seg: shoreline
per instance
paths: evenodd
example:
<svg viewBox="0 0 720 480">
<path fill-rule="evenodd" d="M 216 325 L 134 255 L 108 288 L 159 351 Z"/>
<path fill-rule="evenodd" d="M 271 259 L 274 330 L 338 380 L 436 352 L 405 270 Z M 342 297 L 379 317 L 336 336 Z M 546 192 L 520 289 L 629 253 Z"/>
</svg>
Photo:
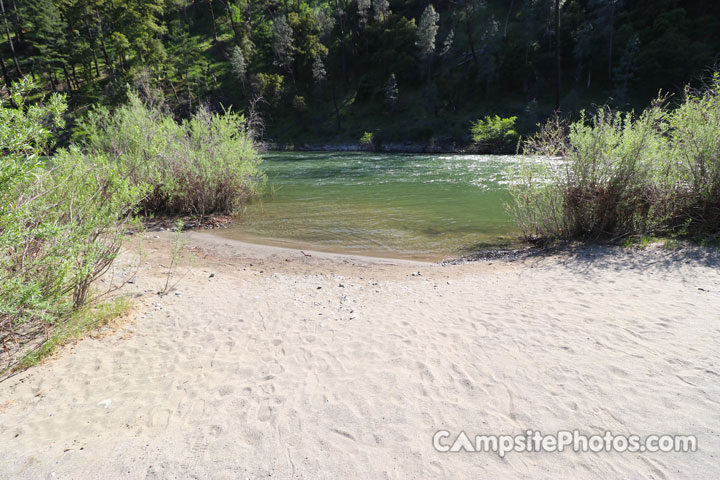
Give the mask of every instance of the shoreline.
<svg viewBox="0 0 720 480">
<path fill-rule="evenodd" d="M 415 261 L 427 263 L 457 263 L 477 258 L 505 256 L 514 258 L 527 252 L 541 249 L 518 239 L 474 251 L 460 252 L 432 252 L 398 251 L 325 245 L 297 240 L 265 237 L 235 231 L 231 234 L 223 234 L 228 228 L 241 224 L 243 218 L 224 215 L 220 216 L 210 216 L 203 220 L 190 216 L 178 216 L 154 218 L 144 223 L 148 232 L 176 232 L 176 221 L 181 218 L 184 222 L 183 232 L 207 233 L 216 237 L 249 245 L 269 246 L 292 250 L 372 258 Z"/>
<path fill-rule="evenodd" d="M 453 143 L 436 145 L 427 143 L 407 142 L 390 142 L 382 143 L 372 148 L 356 143 L 324 144 L 326 143 L 298 145 L 294 144 L 278 144 L 270 142 L 265 145 L 265 151 L 270 152 L 352 152 L 418 154 L 462 154 L 485 155 L 514 155 L 515 151 L 505 151 L 497 152 L 481 149 L 472 145 L 457 146 Z"/>
<path fill-rule="evenodd" d="M 222 235 L 216 230 L 192 230 L 185 232 L 188 239 L 207 248 L 211 246 L 214 252 L 227 255 L 232 251 L 240 251 L 257 256 L 298 255 L 332 261 L 350 260 L 378 264 L 416 266 L 457 266 L 478 263 L 498 262 L 509 264 L 517 262 L 562 259 L 566 261 L 573 259 L 613 258 L 617 261 L 626 259 L 631 265 L 653 264 L 659 261 L 668 262 L 717 262 L 720 266 L 720 248 L 686 243 L 676 248 L 666 248 L 660 240 L 643 247 L 596 243 L 569 242 L 547 247 L 540 247 L 532 245 L 519 245 L 515 248 L 509 247 L 487 248 L 463 255 L 429 256 L 418 255 L 414 259 L 397 252 L 389 252 L 385 255 L 372 252 L 353 251 L 352 249 L 324 249 L 317 245 L 307 245 L 291 241 L 275 240 L 258 237 L 253 241 L 246 238 L 230 238 Z"/>
<path fill-rule="evenodd" d="M 578 256 L 591 255 L 596 252 L 624 257 L 642 258 L 648 254 L 665 256 L 671 258 L 681 258 L 685 256 L 692 258 L 720 255 L 720 246 L 704 246 L 685 240 L 676 247 L 666 248 L 660 238 L 646 246 L 626 246 L 618 244 L 602 243 L 565 242 L 543 247 L 524 242 L 517 241 L 514 245 L 499 245 L 495 248 L 489 247 L 466 253 L 447 254 L 420 252 L 403 252 L 384 250 L 355 249 L 351 248 L 326 246 L 293 240 L 269 238 L 243 234 L 223 235 L 223 230 L 238 223 L 237 219 L 223 216 L 217 220 L 211 216 L 206 222 L 208 226 L 203 226 L 199 221 L 182 231 L 190 238 L 201 234 L 203 243 L 217 245 L 224 244 L 235 248 L 264 253 L 271 251 L 290 253 L 307 253 L 330 258 L 351 258 L 370 261 L 372 260 L 433 265 L 460 265 L 470 263 L 488 261 L 513 261 L 527 259 L 560 256 Z M 170 233 L 175 232 L 172 222 L 174 218 L 153 220 L 147 231 L 153 233 L 163 232 Z"/>
<path fill-rule="evenodd" d="M 339 249 L 335 250 L 318 248 L 318 245 L 305 247 L 299 243 L 280 240 L 267 239 L 258 237 L 255 242 L 247 239 L 231 238 L 224 236 L 213 230 L 205 231 L 191 230 L 185 233 L 188 240 L 203 244 L 207 248 L 223 251 L 227 253 L 228 249 L 232 251 L 242 251 L 250 255 L 260 256 L 265 255 L 300 255 L 321 258 L 327 260 L 340 261 L 344 259 L 380 264 L 407 265 L 439 265 L 444 260 L 428 260 L 398 257 L 389 252 L 387 256 L 361 253 L 355 251 Z"/>
</svg>

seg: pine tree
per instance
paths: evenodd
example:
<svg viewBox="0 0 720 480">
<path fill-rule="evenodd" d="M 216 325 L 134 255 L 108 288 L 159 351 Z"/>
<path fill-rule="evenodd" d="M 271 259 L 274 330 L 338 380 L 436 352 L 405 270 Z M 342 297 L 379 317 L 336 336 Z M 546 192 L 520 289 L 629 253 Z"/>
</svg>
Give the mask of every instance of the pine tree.
<svg viewBox="0 0 720 480">
<path fill-rule="evenodd" d="M 440 16 L 435 10 L 432 4 L 429 4 L 423 12 L 417 32 L 416 46 L 419 46 L 421 58 L 427 63 L 427 80 L 430 84 L 431 76 L 432 57 L 435 51 L 435 46 L 436 38 L 439 27 Z"/>
<path fill-rule="evenodd" d="M 10 78 L 4 61 L 1 55 L 0 56 L 0 68 L 1 68 L 6 87 L 8 87 L 7 88 L 9 92 L 12 87 L 12 83 Z"/>
<path fill-rule="evenodd" d="M 612 93 L 617 103 L 622 104 L 626 102 L 630 85 L 634 78 L 637 66 L 638 55 L 640 48 L 640 42 L 638 36 L 634 35 L 630 40 L 624 51 L 622 56 L 618 60 L 617 65 L 613 70 L 613 82 L 615 86 Z"/>
<path fill-rule="evenodd" d="M 244 88 L 246 80 L 247 68 L 245 57 L 241 48 L 237 45 L 233 47 L 230 57 L 230 60 L 232 67 L 233 72 L 236 76 L 241 82 Z"/>
<path fill-rule="evenodd" d="M 0 0 L 0 13 L 2 13 L 4 24 L 5 29 L 8 42 L 11 52 L 14 64 L 19 76 L 23 77 L 23 74 L 18 61 L 13 41 L 12 41 L 8 19 L 3 0 Z"/>
<path fill-rule="evenodd" d="M 399 98 L 399 92 L 396 77 L 394 73 L 392 73 L 389 78 L 385 86 L 384 93 L 385 99 L 385 103 L 390 107 L 391 111 L 395 111 L 394 110 Z"/>
<path fill-rule="evenodd" d="M 280 16 L 275 21 L 273 27 L 273 38 L 272 47 L 275 58 L 274 63 L 277 65 L 290 71 L 294 60 L 293 30 L 288 23 L 285 16 Z"/>
<path fill-rule="evenodd" d="M 312 74 L 314 82 L 317 86 L 321 85 L 326 79 L 326 72 L 324 64 L 320 56 L 315 56 L 312 67 Z"/>
<path fill-rule="evenodd" d="M 390 14 L 389 4 L 388 0 L 373 0 L 373 15 L 376 22 L 384 22 Z"/>
<path fill-rule="evenodd" d="M 359 20 L 359 25 L 361 29 L 365 29 L 367 25 L 369 14 L 371 7 L 371 0 L 357 0 L 357 8 Z"/>
<path fill-rule="evenodd" d="M 443 43 L 443 47 L 440 54 L 441 56 L 445 56 L 449 53 L 453 43 L 454 37 L 454 30 L 453 32 L 452 28 L 446 37 Z"/>
<path fill-rule="evenodd" d="M 590 16 L 588 24 L 593 25 L 597 36 L 597 41 L 604 42 L 607 46 L 607 64 L 608 80 L 611 81 L 613 76 L 613 46 L 615 23 L 618 11 L 622 8 L 623 0 L 589 0 L 588 5 Z"/>
<path fill-rule="evenodd" d="M 54 78 L 56 68 L 61 67 L 63 71 L 68 89 L 72 90 L 72 86 L 66 66 L 66 50 L 67 42 L 66 33 L 67 29 L 65 24 L 62 20 L 61 12 L 55 2 L 51 0 L 37 0 L 30 5 L 29 11 L 31 22 L 31 30 L 28 36 L 29 41 L 35 48 L 38 53 L 36 58 L 40 64 L 44 66 L 54 87 L 55 82 Z"/>
<path fill-rule="evenodd" d="M 429 4 L 424 11 L 421 17 L 417 32 L 416 46 L 419 46 L 421 57 L 428 58 L 432 56 L 435 50 L 435 44 L 437 32 L 438 32 L 440 16 L 435 10 L 432 4 Z"/>
</svg>

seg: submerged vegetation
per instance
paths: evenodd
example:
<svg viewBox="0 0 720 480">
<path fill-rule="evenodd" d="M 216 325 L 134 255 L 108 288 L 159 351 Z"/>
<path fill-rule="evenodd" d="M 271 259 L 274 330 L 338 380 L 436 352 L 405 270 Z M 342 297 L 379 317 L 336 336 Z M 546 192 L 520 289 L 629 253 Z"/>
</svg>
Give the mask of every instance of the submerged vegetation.
<svg viewBox="0 0 720 480">
<path fill-rule="evenodd" d="M 112 112 L 101 108 L 94 111 L 80 125 L 80 140 L 53 152 L 54 138 L 64 124 L 63 115 L 67 109 L 66 97 L 55 93 L 44 102 L 28 105 L 25 98 L 32 93 L 32 83 L 26 80 L 14 86 L 10 99 L 0 106 L 0 340 L 3 353 L 19 352 L 25 346 L 51 339 L 80 310 L 96 302 L 93 286 L 115 261 L 127 231 L 139 226 L 138 213 L 187 213 L 200 215 L 232 212 L 256 190 L 262 178 L 257 169 L 259 160 L 242 116 L 228 112 L 222 115 L 211 114 L 203 110 L 189 120 L 179 124 L 131 95 L 129 103 Z"/>
<path fill-rule="evenodd" d="M 716 75 L 706 88 L 696 91 L 687 88 L 680 104 L 672 108 L 664 97 L 639 114 L 614 112 L 606 108 L 569 124 L 559 120 L 549 121 L 540 132 L 526 143 L 526 153 L 537 158 L 525 165 L 520 181 L 514 186 L 511 210 L 527 239 L 543 242 L 565 239 L 595 240 L 604 239 L 616 240 L 639 236 L 717 235 L 720 230 L 720 93 L 720 76 Z"/>
</svg>

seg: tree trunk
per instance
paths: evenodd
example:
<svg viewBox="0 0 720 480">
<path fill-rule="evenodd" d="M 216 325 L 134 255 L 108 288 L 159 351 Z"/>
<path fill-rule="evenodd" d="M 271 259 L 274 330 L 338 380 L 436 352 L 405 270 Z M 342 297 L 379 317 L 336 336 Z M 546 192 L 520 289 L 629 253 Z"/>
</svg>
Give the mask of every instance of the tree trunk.
<svg viewBox="0 0 720 480">
<path fill-rule="evenodd" d="M 346 93 L 348 89 L 348 84 L 346 62 L 345 36 L 343 20 L 343 11 L 341 8 L 340 1 L 336 0 L 336 9 L 338 17 L 339 23 L 340 42 L 341 56 L 341 63 L 343 79 L 343 83 Z"/>
<path fill-rule="evenodd" d="M 180 103 L 180 100 L 175 86 L 169 76 L 168 77 L 168 81 L 170 85 L 177 103 L 179 107 Z"/>
<path fill-rule="evenodd" d="M 49 81 L 51 85 L 52 90 L 55 94 L 57 91 L 57 85 L 55 79 L 54 80 L 52 69 L 50 64 L 47 64 L 47 73 Z"/>
<path fill-rule="evenodd" d="M 6 86 L 7 86 L 8 90 L 10 90 L 12 83 L 10 78 L 4 61 L 2 57 L 0 55 L 0 65 Z"/>
<path fill-rule="evenodd" d="M 609 23 L 610 21 L 609 40 L 608 65 L 608 81 L 612 84 L 612 72 L 613 50 L 614 24 L 615 20 L 615 0 L 610 0 L 610 16 Z"/>
<path fill-rule="evenodd" d="M 246 11 L 246 24 L 248 28 L 247 29 L 249 37 L 252 39 L 253 24 L 252 23 L 252 0 L 247 0 Z"/>
<path fill-rule="evenodd" d="M 100 75 L 98 59 L 96 52 L 96 42 L 95 37 L 92 36 L 92 32 L 89 26 L 88 28 L 88 34 L 92 40 L 91 41 L 91 50 L 93 58 L 94 65 L 97 77 L 100 77 Z"/>
<path fill-rule="evenodd" d="M 13 10 L 14 18 L 14 23 L 13 21 L 15 32 L 16 38 L 18 39 L 18 43 L 24 44 L 24 40 L 21 25 L 20 19 L 16 5 L 15 0 L 11 0 L 11 5 Z"/>
<path fill-rule="evenodd" d="M 555 0 L 555 49 L 556 71 L 556 95 L 555 110 L 560 112 L 561 86 L 561 60 L 560 51 L 561 53 L 560 44 L 560 0 Z"/>
<path fill-rule="evenodd" d="M 510 3 L 504 26 L 503 37 L 504 40 L 507 40 L 507 34 L 508 26 L 512 11 L 514 3 L 514 0 L 511 0 Z"/>
<path fill-rule="evenodd" d="M 477 65 L 478 61 L 474 43 L 472 35 L 472 31 L 474 26 L 474 22 L 472 20 L 474 16 L 474 8 L 471 15 L 469 4 L 470 0 L 465 0 L 464 6 L 465 8 L 466 31 L 470 45 L 473 62 L 474 65 Z"/>
<path fill-rule="evenodd" d="M 73 62 L 71 70 L 72 74 L 72 79 L 75 85 L 75 89 L 77 92 L 80 88 L 80 83 L 78 82 L 76 68 L 76 66 Z"/>
<path fill-rule="evenodd" d="M 65 64 L 64 65 L 64 61 L 62 64 L 62 68 L 68 89 L 71 93 L 73 90 L 73 85 L 71 81 L 70 76 Z"/>
<path fill-rule="evenodd" d="M 98 35 L 100 39 L 105 63 L 105 67 L 114 70 L 114 64 L 110 61 L 105 42 L 102 27 L 102 21 L 98 10 L 95 10 L 96 17 L 98 24 Z"/>
<path fill-rule="evenodd" d="M 18 61 L 11 35 L 3 0 L 0 0 L 0 10 L 2 14 L 6 33 L 14 64 L 17 71 L 21 78 L 23 74 Z"/>
<path fill-rule="evenodd" d="M 231 7 L 231 6 L 228 0 L 225 1 L 225 2 L 228 19 L 232 29 L 236 45 L 241 46 L 241 39 L 239 35 Z"/>
<path fill-rule="evenodd" d="M 213 29 L 214 41 L 217 42 L 219 41 L 217 31 L 216 21 L 213 7 L 212 0 L 208 0 L 209 8 L 211 14 L 212 24 Z"/>
<path fill-rule="evenodd" d="M 336 96 L 335 87 L 333 84 L 332 91 L 332 98 L 336 116 L 337 126 L 338 131 L 342 130 L 341 123 L 341 119 L 338 106 Z"/>
<path fill-rule="evenodd" d="M 56 84 L 52 75 L 52 73 L 48 72 L 48 78 L 51 85 L 52 90 L 55 94 L 57 92 L 57 88 Z"/>
</svg>

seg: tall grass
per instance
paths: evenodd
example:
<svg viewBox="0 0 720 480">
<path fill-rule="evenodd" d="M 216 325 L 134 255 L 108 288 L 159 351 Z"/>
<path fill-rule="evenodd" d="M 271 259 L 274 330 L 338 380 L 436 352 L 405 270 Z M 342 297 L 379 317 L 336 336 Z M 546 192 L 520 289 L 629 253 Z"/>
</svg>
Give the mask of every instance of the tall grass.
<svg viewBox="0 0 720 480">
<path fill-rule="evenodd" d="M 25 351 L 17 362 L 17 369 L 28 368 L 37 364 L 54 353 L 58 348 L 92 334 L 98 329 L 109 324 L 132 309 L 132 303 L 127 297 L 119 296 L 111 301 L 94 305 L 88 305 L 73 312 L 53 329 L 49 331 L 45 341 L 37 343 L 34 347 Z M 0 374 L 3 370 L 3 365 L 0 363 Z"/>
<path fill-rule="evenodd" d="M 76 137 L 90 153 L 112 156 L 133 184 L 150 183 L 152 193 L 142 202 L 145 213 L 205 215 L 213 213 L 234 213 L 243 202 L 256 193 L 264 178 L 258 167 L 261 162 L 243 116 L 230 112 L 215 114 L 203 109 L 190 119 L 179 123 L 160 109 L 146 106 L 137 95 L 131 93 L 127 104 L 111 112 L 104 108 L 97 108 L 79 123 Z"/>
<path fill-rule="evenodd" d="M 527 159 L 512 190 L 513 198 L 510 209 L 528 240 L 542 242 L 568 239 L 591 240 L 609 239 L 616 240 L 632 236 L 689 234 L 716 235 L 720 232 L 720 77 L 716 76 L 702 92 L 686 89 L 682 102 L 675 108 L 669 108 L 662 98 L 640 114 L 613 112 L 606 108 L 570 124 L 553 119 L 525 144 Z"/>
</svg>

